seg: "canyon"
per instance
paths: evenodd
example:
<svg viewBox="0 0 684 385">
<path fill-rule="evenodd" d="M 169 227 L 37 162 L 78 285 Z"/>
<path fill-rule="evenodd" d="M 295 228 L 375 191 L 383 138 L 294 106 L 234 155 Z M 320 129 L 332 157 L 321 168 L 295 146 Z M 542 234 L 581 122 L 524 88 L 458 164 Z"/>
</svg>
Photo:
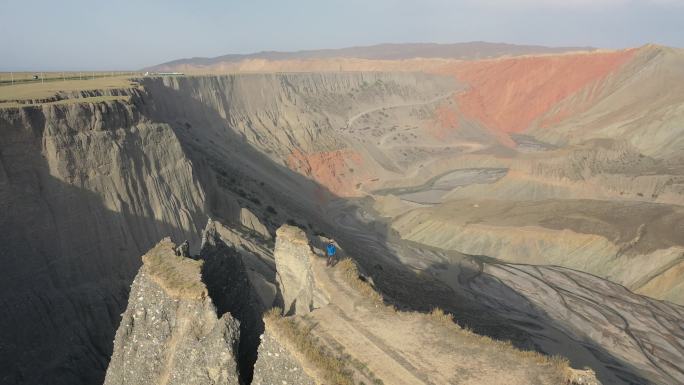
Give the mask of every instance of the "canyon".
<svg viewBox="0 0 684 385">
<path fill-rule="evenodd" d="M 4 269 L 0 298 L 5 314 L 0 319 L 0 383 L 71 384 L 151 382 L 176 383 L 271 383 L 280 376 L 291 376 L 290 383 L 330 383 L 328 368 L 304 354 L 299 329 L 307 330 L 336 359 L 359 364 L 348 369 L 353 383 L 556 383 L 580 379 L 556 378 L 552 357 L 568 359 L 562 371 L 577 376 L 586 366 L 601 384 L 677 384 L 684 380 L 684 50 L 649 45 L 625 50 L 523 50 L 453 57 L 417 56 L 415 46 L 402 55 L 345 53 L 247 57 L 171 62 L 149 70 L 186 72 L 183 76 L 148 75 L 97 88 L 63 91 L 57 95 L 0 100 L 0 259 Z M 337 242 L 343 262 L 328 270 L 322 264 L 324 243 Z M 188 239 L 190 258 L 175 255 L 172 249 Z M 383 331 L 392 324 L 406 333 L 405 341 Z M 417 351 L 421 345 L 436 340 L 433 350 Z M 175 356 L 197 361 L 166 359 L 171 345 Z M 153 331 L 155 344 L 141 336 Z"/>
</svg>

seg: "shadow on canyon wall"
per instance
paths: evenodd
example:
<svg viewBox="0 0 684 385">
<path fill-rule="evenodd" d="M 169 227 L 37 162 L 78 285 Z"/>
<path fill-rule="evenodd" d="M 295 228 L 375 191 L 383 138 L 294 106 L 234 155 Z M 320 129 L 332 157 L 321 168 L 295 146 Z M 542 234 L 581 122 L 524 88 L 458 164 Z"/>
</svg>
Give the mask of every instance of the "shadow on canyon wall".
<svg viewBox="0 0 684 385">
<path fill-rule="evenodd" d="M 216 307 L 218 318 L 227 312 L 240 322 L 240 340 L 238 344 L 238 369 L 242 383 L 247 384 L 252 383 L 253 371 L 257 358 L 257 354 L 260 338 L 264 331 L 264 323 L 262 317 L 264 309 L 251 286 L 248 276 L 248 272 L 241 255 L 236 249 L 224 243 L 218 236 L 209 244 L 203 245 L 199 256 L 204 262 L 202 269 L 202 281 L 206 284 L 209 295 Z"/>
<path fill-rule="evenodd" d="M 554 324 L 544 311 L 495 277 L 482 273 L 482 264 L 459 264 L 460 277 L 478 277 L 486 279 L 492 293 L 509 292 L 518 298 L 516 304 L 525 312 L 499 311 L 490 307 L 497 300 L 480 301 L 469 291 L 465 282 L 457 289 L 433 278 L 428 274 L 421 274 L 402 260 L 400 253 L 424 252 L 430 248 L 421 246 L 413 248 L 397 247 L 396 238 L 388 223 L 374 216 L 368 221 L 357 216 L 357 210 L 368 211 L 368 203 L 363 199 L 339 197 L 323 186 L 275 162 L 251 146 L 242 136 L 235 132 L 218 112 L 184 93 L 158 84 L 145 86 L 155 100 L 171 100 L 184 106 L 183 111 L 192 111 L 192 114 L 165 114 L 166 122 L 174 128 L 186 150 L 186 154 L 196 164 L 209 165 L 214 175 L 205 178 L 221 179 L 226 172 L 240 180 L 253 179 L 266 183 L 259 196 L 262 201 L 261 207 L 250 207 L 268 224 L 272 231 L 283 223 L 297 223 L 311 233 L 323 233 L 337 240 L 345 254 L 355 259 L 369 276 L 388 303 L 407 311 L 428 312 L 438 307 L 453 315 L 457 323 L 496 339 L 510 341 L 519 348 L 570 357 L 573 367 L 582 367 L 600 361 L 604 366 L 594 367 L 600 380 L 607 384 L 613 383 L 616 376 L 626 383 L 638 384 L 647 382 L 629 364 L 612 356 L 610 352 L 590 340 L 568 335 L 564 328 Z M 214 149 L 205 151 L 213 145 L 194 133 L 207 125 L 222 132 L 228 142 L 238 144 L 239 153 Z M 554 350 L 546 351 L 531 338 L 535 330 L 552 330 Z M 274 217 L 262 208 L 268 205 L 274 205 L 288 215 Z M 429 263 L 423 268 L 425 272 L 446 269 L 443 263 Z M 277 188 L 267 185 L 275 178 L 287 182 Z M 222 184 L 204 179 L 203 184 L 218 186 Z M 155 99 L 155 93 L 165 93 L 165 97 Z M 234 169 L 242 163 L 247 168 L 243 170 Z M 168 111 L 173 107 L 167 104 L 162 110 Z M 488 261 L 483 256 L 477 261 Z"/>
<path fill-rule="evenodd" d="M 0 222 L 0 263 L 3 267 L 0 289 L 2 312 L 0 319 L 0 384 L 101 384 L 112 352 L 112 342 L 122 314 L 126 307 L 128 294 L 132 280 L 141 264 L 140 256 L 164 236 L 171 235 L 177 243 L 192 236 L 182 230 L 148 217 L 133 216 L 128 210 L 113 212 L 104 206 L 99 195 L 87 190 L 70 185 L 51 177 L 44 177 L 40 187 L 42 191 L 50 191 L 50 197 L 41 196 L 35 192 L 20 191 L 6 193 L 15 186 L 0 186 L 0 200 L 4 207 Z"/>
<path fill-rule="evenodd" d="M 200 234 L 191 234 L 154 218 L 134 216 L 127 208 L 118 213 L 107 209 L 97 194 L 50 177 L 46 163 L 36 162 L 28 166 L 10 165 L 0 158 L 5 168 L 18 167 L 37 176 L 32 188 L 11 178 L 0 189 L 3 213 L 0 217 L 0 261 L 3 267 L 0 328 L 0 383 L 7 384 L 101 384 L 112 349 L 113 338 L 126 305 L 129 287 L 141 263 L 140 256 L 164 236 L 171 235 L 176 242 L 186 239 L 198 240 Z M 457 323 L 494 338 L 510 340 L 522 348 L 540 348 L 530 341 L 530 330 L 537 328 L 561 330 L 544 316 L 545 311 L 528 302 L 524 305 L 538 316 L 525 322 L 506 316 L 475 300 L 464 290 L 460 291 L 407 265 L 397 251 L 396 239 L 387 223 L 377 219 L 362 220 L 355 214 L 366 205 L 363 200 L 338 197 L 326 188 L 270 159 L 254 148 L 214 109 L 184 93 L 151 81 L 144 84 L 150 96 L 132 100 L 136 107 L 149 121 L 169 124 L 173 128 L 207 195 L 207 215 L 230 224 L 236 223 L 235 206 L 246 205 L 260 216 L 272 231 L 285 222 L 295 222 L 312 232 L 322 232 L 337 240 L 344 252 L 357 261 L 389 303 L 403 310 L 426 312 L 438 307 L 454 315 Z M 628 382 L 645 383 L 639 375 L 599 346 L 566 336 L 555 344 L 559 350 L 544 352 L 563 355 L 565 351 L 588 351 L 630 374 Z M 513 291 L 494 277 L 488 280 L 499 291 Z M 463 267 L 462 277 L 484 274 L 476 268 Z M 232 189 L 237 183 L 248 196 L 243 198 Z M 427 272 L 446 267 L 436 263 L 423 268 Z M 600 379 L 608 379 L 605 367 L 596 369 Z M 232 305 L 216 301 L 218 311 L 224 311 Z M 242 318 L 250 322 L 261 322 L 248 313 Z M 208 277 L 211 292 L 219 291 Z M 256 353 L 257 341 L 248 348 Z M 217 133 L 219 137 L 210 140 L 209 133 Z M 571 362 L 576 368 L 586 362 Z M 40 155 L 40 146 L 35 146 L 36 156 Z M 233 205 L 228 211 L 222 205 Z M 276 214 L 267 207 L 277 208 Z"/>
</svg>

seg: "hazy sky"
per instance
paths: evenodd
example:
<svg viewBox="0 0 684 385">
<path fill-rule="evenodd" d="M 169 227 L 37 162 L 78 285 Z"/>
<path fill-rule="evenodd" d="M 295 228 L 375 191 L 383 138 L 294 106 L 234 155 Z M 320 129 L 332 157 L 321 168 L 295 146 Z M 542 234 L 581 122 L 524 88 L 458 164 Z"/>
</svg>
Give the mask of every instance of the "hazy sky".
<svg viewBox="0 0 684 385">
<path fill-rule="evenodd" d="M 610 48 L 636 46 L 651 42 L 684 48 L 684 0 L 415 0 L 254 0 L 234 1 L 202 0 L 124 0 L 105 2 L 96 0 L 30 1 L 0 0 L 0 71 L 27 70 L 136 69 L 183 57 L 214 56 L 230 53 L 247 53 L 264 50 L 292 50 L 341 47 L 389 42 L 428 42 L 449 43 L 475 40 L 524 44 L 591 46 Z"/>
</svg>

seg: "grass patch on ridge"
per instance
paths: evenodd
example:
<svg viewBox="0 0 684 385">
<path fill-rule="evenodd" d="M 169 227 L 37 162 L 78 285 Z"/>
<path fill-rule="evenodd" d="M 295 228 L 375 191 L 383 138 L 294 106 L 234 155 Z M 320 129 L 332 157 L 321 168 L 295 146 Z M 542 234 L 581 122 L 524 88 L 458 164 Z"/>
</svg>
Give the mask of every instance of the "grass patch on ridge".
<svg viewBox="0 0 684 385">
<path fill-rule="evenodd" d="M 201 278 L 201 269 L 203 262 L 175 255 L 174 251 L 175 245 L 169 238 L 165 238 L 149 251 L 142 257 L 144 268 L 152 280 L 159 285 L 170 295 L 185 298 L 202 298 L 207 296 L 207 290 Z"/>
<path fill-rule="evenodd" d="M 475 333 L 467 327 L 462 327 L 456 323 L 452 315 L 439 308 L 434 308 L 430 313 L 416 312 L 403 312 L 390 305 L 385 304 L 382 295 L 378 293 L 370 283 L 360 279 L 358 268 L 355 262 L 350 258 L 345 258 L 337 264 L 335 268 L 340 269 L 346 283 L 360 294 L 383 307 L 387 311 L 409 315 L 417 318 L 422 322 L 445 328 L 449 332 L 473 340 L 474 343 L 498 352 L 510 354 L 520 360 L 534 363 L 541 366 L 548 367 L 557 377 L 559 384 L 574 384 L 573 379 L 575 370 L 571 368 L 568 358 L 557 355 L 550 356 L 534 351 L 521 350 L 508 341 L 495 340 L 488 336 Z"/>
<path fill-rule="evenodd" d="M 278 308 L 273 308 L 264 314 L 264 319 L 269 327 L 270 325 L 279 337 L 286 339 L 311 365 L 319 371 L 327 383 L 339 385 L 354 385 L 353 374 L 346 364 L 343 359 L 326 347 L 315 337 L 311 336 L 311 328 L 303 325 L 291 317 L 282 317 L 282 309 Z"/>
</svg>

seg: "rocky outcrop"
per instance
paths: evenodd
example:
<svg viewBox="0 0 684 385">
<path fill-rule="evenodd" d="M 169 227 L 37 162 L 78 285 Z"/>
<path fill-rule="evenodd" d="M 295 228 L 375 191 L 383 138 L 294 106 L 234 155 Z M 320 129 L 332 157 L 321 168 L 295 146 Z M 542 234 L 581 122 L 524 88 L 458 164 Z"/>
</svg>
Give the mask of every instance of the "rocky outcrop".
<svg viewBox="0 0 684 385">
<path fill-rule="evenodd" d="M 437 105 L 453 111 L 451 94 L 459 85 L 440 76 L 406 73 L 340 73 L 336 67 L 333 74 L 266 74 L 141 78 L 141 89 L 99 102 L 56 104 L 0 109 L 0 263 L 4 271 L 0 286 L 0 307 L 6 311 L 0 319 L 0 383 L 100 384 L 112 349 L 111 343 L 132 280 L 140 266 L 139 256 L 164 236 L 189 240 L 191 249 L 183 254 L 196 255 L 201 228 L 210 214 L 235 228 L 215 227 L 223 243 L 212 260 L 218 263 L 216 282 L 235 275 L 236 288 L 217 283 L 218 292 L 226 295 L 224 310 L 242 318 L 239 310 L 253 301 L 269 308 L 276 298 L 276 280 L 292 312 L 308 312 L 319 301 L 307 273 L 311 252 L 285 236 L 278 246 L 282 254 L 274 258 L 267 232 L 292 219 L 313 231 L 353 233 L 359 229 L 344 212 L 331 213 L 342 200 L 329 201 L 333 194 L 369 191 L 373 183 L 381 187 L 390 176 L 403 185 L 411 175 L 428 178 L 437 167 L 452 167 L 448 160 L 464 152 L 476 152 L 466 162 L 486 163 L 493 167 L 510 167 L 512 148 L 494 156 L 487 150 L 491 137 L 463 119 L 447 119 L 444 133 L 466 141 L 453 147 L 448 140 L 429 139 L 423 130 Z M 467 187 L 458 190 L 471 197 L 486 197 L 485 188 L 501 198 L 537 200 L 544 196 L 565 199 L 578 196 L 576 186 L 590 176 L 593 185 L 605 181 L 613 195 L 601 192 L 601 199 L 620 199 L 620 192 L 661 203 L 682 202 L 681 176 L 648 175 L 650 168 L 632 168 L 634 162 L 648 163 L 637 154 L 618 151 L 608 157 L 602 148 L 596 155 L 579 151 L 566 166 L 535 167 L 550 160 L 542 153 L 532 171 L 520 166 L 532 188 L 502 187 L 502 182 L 474 191 Z M 679 254 L 650 255 L 666 264 L 644 258 L 651 268 L 659 265 L 669 270 L 648 281 L 633 280 L 661 298 L 674 298 L 670 285 L 681 281 Z M 652 243 L 649 236 L 661 232 L 647 223 L 643 236 L 617 240 L 609 235 L 606 250 L 621 257 L 606 266 L 642 273 L 632 257 L 635 249 Z M 367 272 L 391 256 L 383 245 L 390 233 L 380 221 L 377 228 L 348 237 L 345 249 L 371 238 L 383 244 L 358 249 L 358 258 L 367 260 Z M 674 129 L 654 143 L 667 141 L 672 154 L 682 146 Z M 597 163 L 615 165 L 625 160 L 628 173 L 593 166 Z M 533 239 L 517 254 L 525 256 L 537 244 Z M 79 98 L 100 99 L 101 94 L 84 92 Z M 432 292 L 415 299 L 426 307 Z M 522 314 L 523 326 L 538 313 Z M 665 116 L 663 130 L 677 122 Z M 582 187 L 582 198 L 598 194 Z M 427 230 L 427 226 L 408 225 L 405 229 Z M 572 188 L 556 181 L 572 178 Z M 446 234 L 446 226 L 435 226 L 432 230 Z M 395 278 L 398 287 L 407 287 L 403 278 Z M 567 249 L 560 248 L 553 255 L 567 255 Z M 494 256 L 487 248 L 470 248 Z M 640 118 L 633 120 L 635 127 L 643 125 Z M 498 311 L 508 304 L 495 302 Z M 543 177 L 544 187 L 532 177 Z M 482 243 L 496 246 L 495 238 Z M 555 221 L 552 230 L 563 230 Z M 567 158 L 561 148 L 556 156 Z M 245 304 L 232 297 L 235 292 Z"/>
<path fill-rule="evenodd" d="M 141 97 L 133 95 L 131 103 L 117 102 L 58 104 L 0 110 L 0 245 L 0 263 L 3 267 L 3 276 L 0 282 L 0 305 L 5 310 L 0 322 L 0 383 L 51 384 L 94 384 L 102 382 L 112 348 L 112 342 L 131 282 L 140 266 L 140 256 L 163 237 L 170 236 L 177 240 L 188 239 L 196 248 L 204 222 L 205 191 L 198 183 L 191 163 L 185 155 L 178 139 L 169 125 L 151 121 L 144 116 L 145 106 Z"/>
<path fill-rule="evenodd" d="M 275 273 L 275 264 L 273 258 L 273 244 L 268 240 L 258 236 L 251 232 L 245 232 L 237 227 L 228 227 L 217 221 L 210 219 L 204 231 L 202 244 L 205 251 L 207 245 L 216 245 L 221 244 L 230 248 L 240 256 L 240 263 L 245 272 L 252 290 L 258 296 L 259 307 L 265 309 L 270 308 L 273 304 L 277 293 Z M 207 256 L 206 250 L 202 255 Z"/>
<path fill-rule="evenodd" d="M 283 303 L 283 314 L 288 315 L 297 314 L 301 315 L 309 312 L 322 303 L 326 302 L 324 295 L 315 287 L 312 265 L 315 255 L 312 251 L 304 231 L 296 227 L 288 225 L 284 225 L 277 230 L 274 254 L 276 266 L 278 287 Z"/>
<path fill-rule="evenodd" d="M 307 374 L 298 359 L 296 359 L 292 352 L 279 341 L 268 328 L 260 338 L 261 342 L 259 346 L 258 355 L 258 359 L 254 368 L 254 377 L 252 383 L 254 385 L 279 385 L 283 384 L 302 385 L 314 385 L 315 381 Z"/>
<path fill-rule="evenodd" d="M 271 235 L 267 228 L 260 222 L 257 216 L 252 213 L 249 209 L 245 208 L 241 208 L 240 213 L 240 223 L 245 227 L 255 232 L 260 235 L 266 239 L 272 239 Z"/>
<path fill-rule="evenodd" d="M 132 285 L 128 307 L 123 315 L 114 343 L 114 351 L 106 374 L 105 385 L 166 384 L 212 384 L 239 384 L 237 362 L 237 345 L 239 338 L 239 324 L 228 312 L 217 318 L 216 310 L 201 279 L 202 262 L 174 255 L 175 246 L 168 238 L 163 240 L 143 256 L 143 265 Z"/>
<path fill-rule="evenodd" d="M 223 240 L 216 228 L 221 224 L 210 220 L 203 235 L 203 242 L 199 258 L 204 262 L 202 269 L 202 279 L 206 284 L 210 295 L 216 306 L 219 315 L 230 313 L 236 319 L 240 322 L 240 330 L 239 353 L 237 357 L 243 384 L 251 381 L 252 369 L 257 357 L 257 348 L 259 344 L 259 336 L 263 333 L 264 327 L 261 315 L 271 303 L 265 304 L 261 302 L 261 298 L 252 283 L 247 267 L 239 250 L 227 241 Z"/>
</svg>

